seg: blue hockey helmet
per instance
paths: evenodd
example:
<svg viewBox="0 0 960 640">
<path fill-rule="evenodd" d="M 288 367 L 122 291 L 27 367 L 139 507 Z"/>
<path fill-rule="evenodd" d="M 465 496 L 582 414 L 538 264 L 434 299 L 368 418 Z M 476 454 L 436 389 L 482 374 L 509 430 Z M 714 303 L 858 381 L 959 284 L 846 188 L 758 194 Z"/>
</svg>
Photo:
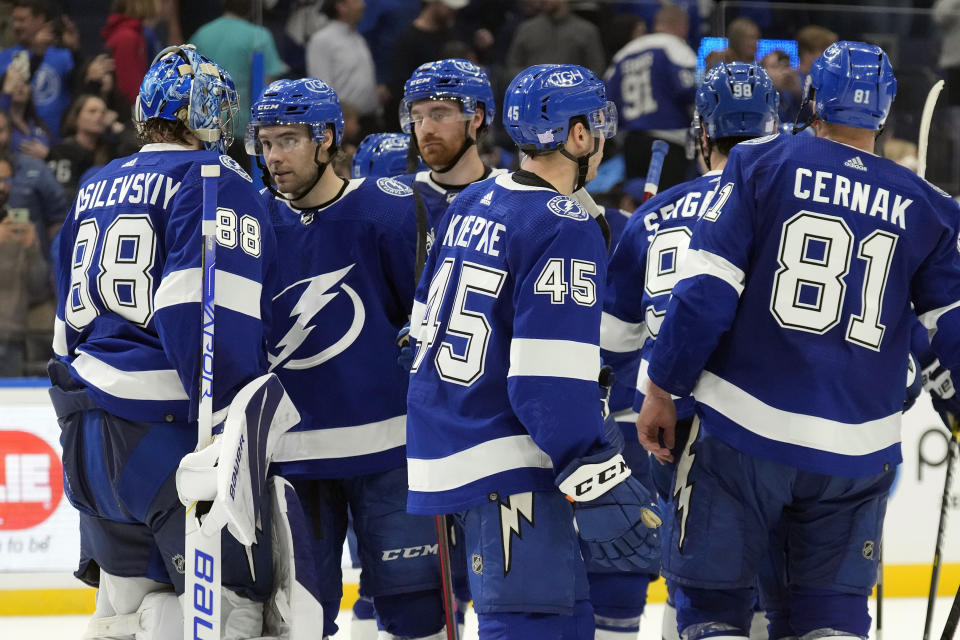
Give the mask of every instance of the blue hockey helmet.
<svg viewBox="0 0 960 640">
<path fill-rule="evenodd" d="M 464 59 L 453 58 L 424 63 L 418 67 L 404 85 L 404 94 L 400 105 L 399 114 L 402 131 L 413 134 L 413 120 L 411 109 L 414 103 L 423 100 L 439 100 L 450 99 L 459 101 L 463 114 L 472 117 L 476 112 L 477 106 L 482 104 L 484 111 L 484 126 L 489 126 L 493 121 L 495 113 L 495 102 L 489 79 L 485 71 L 473 63 Z"/>
<path fill-rule="evenodd" d="M 262 149 L 256 134 L 259 127 L 283 125 L 306 125 L 310 128 L 313 140 L 321 144 L 325 139 L 327 127 L 332 127 L 334 132 L 333 145 L 338 148 L 341 143 L 345 125 L 341 107 L 336 92 L 321 80 L 309 78 L 294 80 L 277 80 L 266 87 L 262 95 L 251 107 L 251 115 L 245 138 L 246 152 L 251 155 L 262 155 Z"/>
<path fill-rule="evenodd" d="M 164 48 L 153 60 L 142 81 L 134 109 L 135 120 L 140 127 L 148 120 L 156 118 L 171 121 L 181 121 L 202 143 L 204 148 L 224 153 L 234 139 L 233 125 L 239 112 L 236 87 L 228 72 L 211 60 L 198 53 L 193 45 L 181 45 Z"/>
<path fill-rule="evenodd" d="M 897 91 L 897 84 L 891 64 L 885 52 L 879 46 L 853 41 L 840 41 L 829 46 L 820 57 L 813 62 L 805 89 L 804 102 L 811 101 L 815 103 L 815 118 L 827 122 L 876 131 L 882 130 Z"/>
<path fill-rule="evenodd" d="M 351 172 L 353 178 L 372 177 L 390 177 L 406 173 L 410 135 L 401 133 L 374 133 L 365 137 L 358 146 L 353 157 Z"/>
<path fill-rule="evenodd" d="M 565 64 L 542 64 L 530 67 L 519 73 L 509 85 L 504 100 L 503 124 L 508 133 L 521 150 L 527 153 L 561 149 L 567 138 L 571 117 L 584 116 L 593 136 L 611 138 L 617 131 L 617 111 L 613 103 L 607 100 L 604 83 L 591 71 L 579 65 Z"/>
<path fill-rule="evenodd" d="M 730 63 L 719 62 L 707 72 L 701 85 L 697 90 L 695 102 L 701 125 L 710 140 L 728 137 L 758 137 L 772 134 L 777 132 L 779 96 L 772 81 L 764 69 L 755 63 L 734 62 Z"/>
</svg>

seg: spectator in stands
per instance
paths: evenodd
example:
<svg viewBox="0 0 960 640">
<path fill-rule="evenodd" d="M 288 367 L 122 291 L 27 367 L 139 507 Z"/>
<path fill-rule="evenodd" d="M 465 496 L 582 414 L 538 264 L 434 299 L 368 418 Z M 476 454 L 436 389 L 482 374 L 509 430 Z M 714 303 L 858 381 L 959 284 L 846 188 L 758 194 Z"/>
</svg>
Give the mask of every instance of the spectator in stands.
<svg viewBox="0 0 960 640">
<path fill-rule="evenodd" d="M 75 198 L 81 177 L 93 167 L 103 165 L 116 156 L 105 134 L 107 130 L 107 105 L 99 96 L 85 94 L 78 97 L 71 105 L 65 114 L 62 129 L 63 139 L 50 150 L 47 162 L 64 191 L 69 202 Z"/>
<path fill-rule="evenodd" d="M 686 135 L 691 121 L 695 91 L 694 82 L 696 55 L 686 42 L 688 27 L 688 15 L 682 8 L 667 4 L 657 12 L 652 33 L 633 40 L 616 53 L 606 76 L 608 98 L 618 106 L 620 130 L 625 131 L 624 157 L 626 178 L 638 178 L 646 175 L 653 141 L 663 140 L 669 143 L 670 149 L 664 162 L 660 185 L 661 191 L 686 180 L 690 165 L 685 152 Z"/>
<path fill-rule="evenodd" d="M 812 64 L 830 45 L 839 40 L 839 36 L 833 31 L 817 25 L 809 25 L 797 31 L 796 38 L 798 44 L 799 64 L 797 72 L 801 89 L 804 85 Z"/>
<path fill-rule="evenodd" d="M 114 63 L 114 74 L 117 86 L 130 104 L 134 103 L 138 94 L 141 82 L 151 59 L 148 58 L 147 43 L 144 33 L 143 21 L 151 16 L 153 5 L 142 0 L 114 0 L 106 24 L 100 33 L 111 52 Z"/>
<path fill-rule="evenodd" d="M 108 112 L 108 125 L 115 121 L 132 130 L 132 103 L 128 102 L 127 98 L 117 87 L 114 72 L 114 60 L 107 54 L 99 54 L 81 69 L 80 76 L 83 80 L 78 93 L 97 95 L 106 103 L 108 111 L 114 113 L 114 118 Z M 114 132 L 119 134 L 119 130 Z"/>
<path fill-rule="evenodd" d="M 23 208 L 7 208 L 13 173 L 13 159 L 7 154 L 0 154 L 0 274 L 4 274 L 0 281 L 0 377 L 17 377 L 25 375 L 26 341 L 28 314 L 33 292 L 45 288 L 48 277 L 48 269 L 43 257 L 34 226 L 22 219 L 26 212 Z"/>
<path fill-rule="evenodd" d="M 33 89 L 33 97 L 38 113 L 54 140 L 58 139 L 60 119 L 71 99 L 70 92 L 72 72 L 74 68 L 74 57 L 68 49 L 54 45 L 55 35 L 49 9 L 46 0 L 14 0 L 12 12 L 13 26 L 18 41 L 16 45 L 0 52 L 0 73 L 5 72 L 18 52 L 25 51 L 29 54 L 30 83 Z"/>
<path fill-rule="evenodd" d="M 33 157 L 41 160 L 45 159 L 52 143 L 50 133 L 45 124 L 39 117 L 31 96 L 32 88 L 28 81 L 28 76 L 20 72 L 18 64 L 12 64 L 3 76 L 2 88 L 0 92 L 0 110 L 7 113 L 11 126 L 11 146 L 19 154 Z"/>
<path fill-rule="evenodd" d="M 543 63 L 572 63 L 586 67 L 599 75 L 603 73 L 606 63 L 599 28 L 592 23 L 572 13 L 568 0 L 544 0 L 541 13 L 520 24 L 510 45 L 506 62 L 508 74 L 512 77 L 528 66 Z"/>
<path fill-rule="evenodd" d="M 752 63 L 756 61 L 757 49 L 760 33 L 760 29 L 754 21 L 746 17 L 740 17 L 731 21 L 727 28 L 728 47 L 725 62 L 738 62 Z"/>
<path fill-rule="evenodd" d="M 775 50 L 763 57 L 761 63 L 770 77 L 780 96 L 779 105 L 779 119 L 781 123 L 794 122 L 799 107 L 801 98 L 801 88 L 798 76 L 790 66 L 790 62 L 788 54 L 780 50 Z"/>
<path fill-rule="evenodd" d="M 392 68 L 386 101 L 387 129 L 400 130 L 397 115 L 404 84 L 417 67 L 426 62 L 442 59 L 444 47 L 449 41 L 457 39 L 453 26 L 457 11 L 465 7 L 469 0 L 422 0 L 420 12 L 414 21 L 401 31 L 394 44 L 392 58 Z"/>
<path fill-rule="evenodd" d="M 44 162 L 34 157 L 14 153 L 11 147 L 11 123 L 5 112 L 0 111 L 0 153 L 13 153 L 13 177 L 11 184 L 9 207 L 28 209 L 30 220 L 34 226 L 45 257 L 49 263 L 51 242 L 62 224 L 70 205 L 55 177 Z M 52 286 L 46 292 L 52 297 Z"/>
<path fill-rule="evenodd" d="M 280 58 L 272 36 L 266 28 L 252 24 L 249 20 L 253 0 L 223 0 L 224 11 L 221 16 L 200 27 L 189 40 L 201 54 L 217 62 L 229 72 L 237 87 L 239 106 L 238 120 L 235 124 L 235 141 L 229 152 L 244 166 L 249 166 L 243 147 L 244 132 L 249 118 L 252 95 L 255 90 L 258 98 L 263 87 L 252 87 L 252 60 L 254 53 L 261 53 L 263 57 L 264 86 L 287 71 L 287 67 Z"/>
<path fill-rule="evenodd" d="M 378 130 L 381 107 L 375 76 L 373 57 L 365 39 L 358 32 L 356 28 L 364 14 L 365 0 L 324 0 L 323 11 L 329 19 L 327 24 L 312 35 L 308 42 L 306 52 L 306 67 L 308 76 L 321 79 L 336 91 L 341 102 L 346 101 L 354 106 L 367 129 Z"/>
</svg>

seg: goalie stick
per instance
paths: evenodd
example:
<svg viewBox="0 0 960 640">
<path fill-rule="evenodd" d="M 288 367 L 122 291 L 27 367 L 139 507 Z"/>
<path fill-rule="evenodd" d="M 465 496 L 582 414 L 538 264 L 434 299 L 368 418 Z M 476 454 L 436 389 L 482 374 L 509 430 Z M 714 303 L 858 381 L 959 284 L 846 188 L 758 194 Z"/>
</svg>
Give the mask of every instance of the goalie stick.
<svg viewBox="0 0 960 640">
<path fill-rule="evenodd" d="M 642 202 L 645 202 L 657 194 L 664 160 L 669 150 L 668 143 L 662 140 L 655 140 L 652 145 L 652 151 L 647 175 L 645 180 L 644 191 Z"/>
<path fill-rule="evenodd" d="M 207 536 L 201 530 L 200 502 L 195 502 L 186 509 L 185 528 L 185 555 L 186 559 L 185 585 L 184 639 L 218 640 L 220 635 L 221 577 L 222 567 L 220 529 Z M 201 166 L 202 186 L 202 218 L 201 229 L 203 244 L 201 267 L 202 286 L 201 301 L 201 355 L 197 451 L 206 447 L 212 441 L 213 419 L 213 377 L 214 341 L 217 184 L 220 166 L 215 164 Z"/>
</svg>

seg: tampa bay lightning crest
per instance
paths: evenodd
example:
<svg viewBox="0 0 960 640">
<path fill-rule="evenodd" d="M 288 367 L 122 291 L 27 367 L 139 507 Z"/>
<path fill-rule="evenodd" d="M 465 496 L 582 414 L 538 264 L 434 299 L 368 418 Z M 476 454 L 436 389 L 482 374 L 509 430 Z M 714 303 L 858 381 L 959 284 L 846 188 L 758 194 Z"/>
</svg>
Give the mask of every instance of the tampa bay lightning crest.
<svg viewBox="0 0 960 640">
<path fill-rule="evenodd" d="M 391 195 L 400 197 L 404 197 L 413 195 L 413 192 L 411 188 L 395 179 L 388 177 L 383 177 L 376 180 L 377 187 L 382 191 Z"/>
<path fill-rule="evenodd" d="M 230 169 L 239 175 L 248 182 L 253 183 L 252 179 L 236 160 L 227 155 L 220 155 L 219 160 L 223 166 Z"/>
<path fill-rule="evenodd" d="M 553 213 L 561 217 L 566 217 L 581 221 L 586 220 L 591 216 L 574 200 L 566 196 L 560 195 L 548 200 L 547 207 Z"/>
<path fill-rule="evenodd" d="M 286 322 L 289 328 L 278 342 L 269 349 L 268 358 L 271 371 L 278 367 L 295 370 L 312 368 L 332 359 L 342 353 L 354 343 L 363 329 L 366 315 L 364 305 L 357 291 L 345 282 L 345 277 L 355 267 L 355 263 L 341 269 L 301 280 L 287 287 L 274 298 L 275 309 L 291 309 L 286 319 L 280 311 L 273 320 L 281 326 Z"/>
</svg>

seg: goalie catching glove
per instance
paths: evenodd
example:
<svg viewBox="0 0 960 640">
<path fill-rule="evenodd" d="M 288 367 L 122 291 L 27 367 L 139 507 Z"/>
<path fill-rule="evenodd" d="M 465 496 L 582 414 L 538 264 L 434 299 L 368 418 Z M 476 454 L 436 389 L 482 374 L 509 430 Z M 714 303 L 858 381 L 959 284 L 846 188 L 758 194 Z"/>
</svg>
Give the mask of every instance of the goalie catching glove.
<svg viewBox="0 0 960 640">
<path fill-rule="evenodd" d="M 587 545 L 592 558 L 599 566 L 619 569 L 623 571 L 656 570 L 660 560 L 660 545 L 658 529 L 662 522 L 659 510 L 652 494 L 633 476 L 621 453 L 608 450 L 575 460 L 557 476 L 556 485 L 574 503 L 576 523 L 581 540 Z"/>
</svg>

